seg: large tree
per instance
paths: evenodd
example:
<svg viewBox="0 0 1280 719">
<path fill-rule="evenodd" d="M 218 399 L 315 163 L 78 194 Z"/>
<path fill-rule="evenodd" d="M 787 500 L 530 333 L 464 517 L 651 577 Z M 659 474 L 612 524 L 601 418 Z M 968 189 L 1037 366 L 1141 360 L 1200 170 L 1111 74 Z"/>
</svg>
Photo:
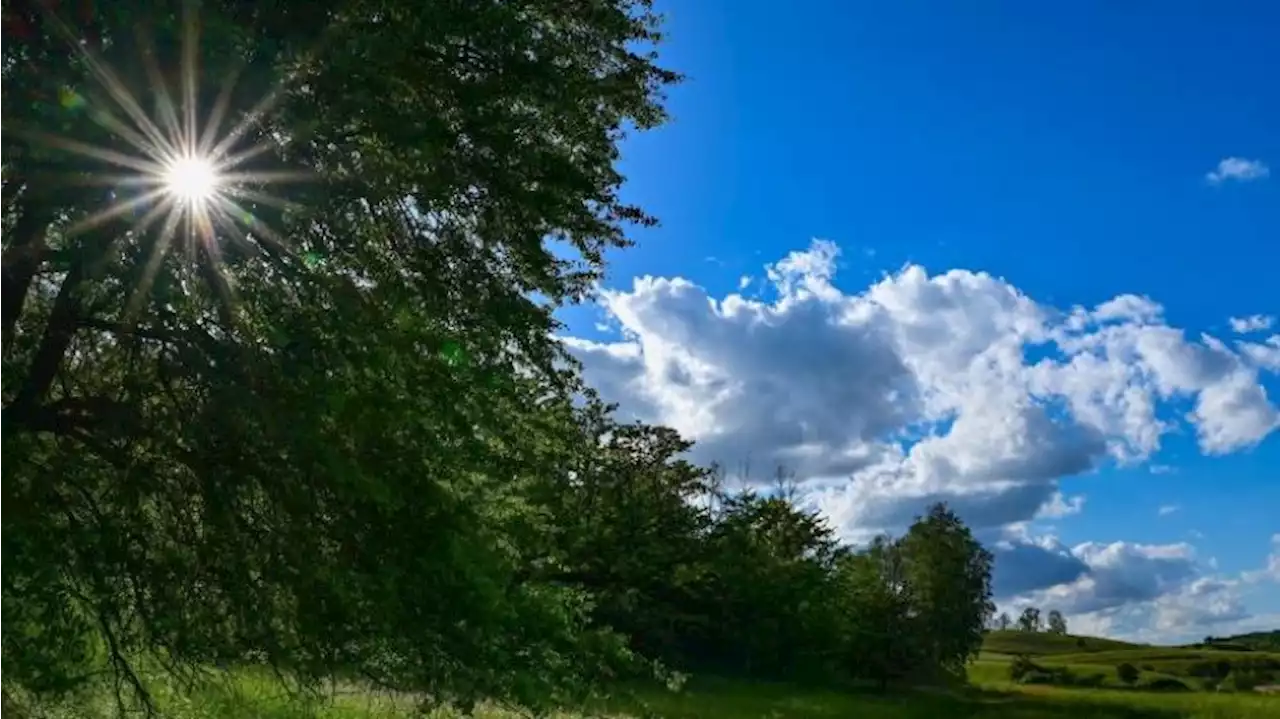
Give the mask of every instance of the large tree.
<svg viewBox="0 0 1280 719">
<path fill-rule="evenodd" d="M 4 6 L 3 124 L 4 674 L 36 691 L 66 688 L 104 651 L 116 673 L 133 680 L 131 659 L 143 651 L 174 668 L 259 658 L 306 679 L 352 669 L 382 684 L 466 699 L 483 693 L 536 700 L 606 662 L 593 647 L 619 658 L 607 637 L 587 631 L 578 591 L 520 580 L 539 526 L 526 492 L 549 474 L 545 438 L 571 432 L 557 407 L 576 382 L 551 334 L 555 306 L 582 297 L 602 269 L 602 252 L 625 244 L 624 225 L 650 219 L 618 199 L 617 143 L 625 127 L 659 123 L 661 87 L 674 80 L 644 49 L 657 40 L 656 19 L 644 0 L 467 2 L 389 0 L 242 1 L 63 3 L 16 0 Z M 221 184 L 200 198 L 165 180 L 177 161 L 200 161 L 222 163 Z"/>
<path fill-rule="evenodd" d="M 970 657 L 976 655 L 981 645 L 984 624 L 993 611 L 991 584 L 992 555 L 974 537 L 958 516 L 944 505 L 938 503 L 914 523 L 899 543 L 904 560 L 906 578 L 912 589 L 913 617 L 921 631 L 928 664 L 950 672 L 959 673 Z"/>
</svg>

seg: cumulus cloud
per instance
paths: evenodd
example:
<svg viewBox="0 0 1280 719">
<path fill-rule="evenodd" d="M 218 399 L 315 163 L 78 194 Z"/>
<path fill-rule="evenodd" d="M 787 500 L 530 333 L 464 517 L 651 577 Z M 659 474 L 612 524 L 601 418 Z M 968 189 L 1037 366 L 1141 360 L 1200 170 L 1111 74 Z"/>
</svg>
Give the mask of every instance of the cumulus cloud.
<svg viewBox="0 0 1280 719">
<path fill-rule="evenodd" d="M 1232 331 L 1241 334 L 1266 331 L 1271 328 L 1274 322 L 1274 317 L 1266 315 L 1255 314 L 1243 317 L 1233 317 L 1229 318 L 1229 323 Z"/>
<path fill-rule="evenodd" d="M 1213 574 L 1214 561 L 1198 561 L 1194 548 L 1187 544 L 1146 545 L 1123 542 L 1081 544 L 1069 549 L 1052 536 L 1032 537 L 1023 532 L 990 542 L 997 560 L 994 584 L 1001 608 L 1015 613 L 1027 605 L 1059 610 L 1066 614 L 1075 633 L 1111 636 L 1157 642 L 1185 641 L 1211 633 L 1244 632 L 1275 623 L 1275 616 L 1254 616 L 1249 610 L 1245 599 L 1252 586 L 1265 582 L 1280 582 L 1280 533 L 1271 538 L 1271 551 L 1262 568 L 1230 577 Z"/>
<path fill-rule="evenodd" d="M 997 598 L 1008 598 L 1024 595 L 1056 586 L 1070 584 L 1078 580 L 1089 572 L 1089 566 L 1069 548 L 1052 536 L 1038 537 L 1006 537 L 987 543 L 994 557 L 993 592 Z"/>
<path fill-rule="evenodd" d="M 1116 606 L 1071 618 L 1072 627 L 1099 627 L 1102 634 L 1137 641 L 1160 643 L 1196 641 L 1207 634 L 1245 632 L 1264 626 L 1246 607 L 1241 595 L 1238 581 L 1205 576 L 1188 582 L 1175 590 L 1149 601 Z"/>
<path fill-rule="evenodd" d="M 1265 179 L 1271 174 L 1268 166 L 1260 160 L 1254 159 L 1247 159 L 1233 156 L 1222 159 L 1217 165 L 1215 169 L 1207 173 L 1205 177 L 1210 184 L 1219 185 L 1228 181 L 1246 182 Z"/>
<path fill-rule="evenodd" d="M 1157 509 L 1157 514 L 1162 517 L 1173 514 L 1179 511 L 1180 507 L 1177 505 L 1162 505 Z"/>
<path fill-rule="evenodd" d="M 1257 367 L 1274 372 L 1280 372 L 1280 335 L 1271 335 L 1264 343 L 1248 342 L 1240 342 L 1237 346 L 1242 355 L 1246 357 Z"/>
<path fill-rule="evenodd" d="M 1253 584 L 1263 582 L 1280 582 L 1280 532 L 1271 536 L 1271 550 L 1266 559 L 1263 569 L 1244 573 L 1243 578 L 1245 582 Z"/>
<path fill-rule="evenodd" d="M 1056 519 L 1081 513 L 1087 497 L 1083 495 L 1068 497 L 1057 491 L 1049 501 L 1041 506 L 1036 519 Z"/>
<path fill-rule="evenodd" d="M 1038 606 L 1052 607 L 1071 615 L 1093 613 L 1135 603 L 1151 601 L 1180 589 L 1194 579 L 1198 573 L 1194 550 L 1189 544 L 1147 545 L 1118 542 L 1106 544 L 1087 542 L 1072 548 L 1071 554 L 1087 568 L 1075 581 L 1053 585 L 1029 594 L 1024 599 Z"/>
<path fill-rule="evenodd" d="M 1280 338 L 1231 346 L 1209 335 L 1193 336 L 1166 323 L 1161 305 L 1146 296 L 1122 295 L 1091 308 L 1042 305 L 1000 277 L 960 269 L 934 275 L 912 264 L 853 294 L 834 285 L 839 248 L 819 240 L 765 268 L 762 297 L 714 296 L 686 278 L 637 277 L 629 288 L 604 291 L 601 305 L 622 333 L 608 343 L 565 338 L 593 387 L 634 417 L 671 426 L 696 441 L 695 460 L 785 466 L 797 475 L 803 501 L 826 514 L 847 539 L 900 528 L 931 501 L 947 501 L 977 529 L 1078 512 L 1081 507 L 1061 495 L 1060 479 L 1089 472 L 1105 462 L 1140 463 L 1157 451 L 1165 434 L 1190 428 L 1204 453 L 1226 453 L 1255 445 L 1278 427 L 1280 416 L 1260 380 L 1261 373 L 1280 371 Z"/>
</svg>

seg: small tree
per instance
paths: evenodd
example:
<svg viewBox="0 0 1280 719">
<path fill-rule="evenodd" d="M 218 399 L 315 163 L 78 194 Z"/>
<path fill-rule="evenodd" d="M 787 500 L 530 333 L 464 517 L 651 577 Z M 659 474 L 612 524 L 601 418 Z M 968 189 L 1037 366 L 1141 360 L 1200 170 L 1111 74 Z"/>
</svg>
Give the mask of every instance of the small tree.
<svg viewBox="0 0 1280 719">
<path fill-rule="evenodd" d="M 995 628 L 1001 631 L 1006 631 L 1010 629 L 1013 623 L 1011 618 L 1007 612 L 1003 612 L 995 619 Z"/>
<path fill-rule="evenodd" d="M 1127 685 L 1131 686 L 1138 680 L 1140 673 L 1137 667 L 1129 663 L 1125 662 L 1117 666 L 1117 676 L 1120 681 Z"/>
<path fill-rule="evenodd" d="M 1048 617 L 1048 632 L 1052 634 L 1061 635 L 1067 634 L 1067 624 L 1065 618 L 1061 612 L 1057 610 L 1050 610 Z"/>
<path fill-rule="evenodd" d="M 1026 632 L 1037 632 L 1041 630 L 1042 626 L 1040 609 L 1033 607 L 1027 607 L 1022 612 L 1018 620 L 1018 630 Z"/>
</svg>

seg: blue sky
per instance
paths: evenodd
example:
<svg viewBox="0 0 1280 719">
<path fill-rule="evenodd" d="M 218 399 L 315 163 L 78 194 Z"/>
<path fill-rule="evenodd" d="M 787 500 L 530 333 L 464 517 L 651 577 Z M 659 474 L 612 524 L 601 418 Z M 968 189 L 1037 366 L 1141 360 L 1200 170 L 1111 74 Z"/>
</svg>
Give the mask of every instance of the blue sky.
<svg viewBox="0 0 1280 719">
<path fill-rule="evenodd" d="M 680 0 L 660 4 L 668 19 L 663 61 L 689 78 L 670 93 L 671 124 L 624 145 L 625 195 L 659 217 L 662 226 L 633 234 L 638 246 L 614 255 L 601 304 L 564 314 L 591 380 L 638 417 L 675 424 L 723 462 L 747 448 L 786 457 L 812 489 L 809 499 L 849 535 L 897 527 L 901 513 L 930 497 L 951 497 L 970 510 L 999 557 L 998 580 L 1026 590 L 1000 599 L 1003 606 L 1059 604 L 1091 630 L 1163 641 L 1280 623 L 1280 441 L 1275 407 L 1280 398 L 1280 326 L 1264 327 L 1280 310 L 1280 176 L 1280 86 L 1271 75 L 1280 64 L 1280 7 L 1272 3 L 883 3 Z M 1256 316 L 1252 331 L 1235 332 L 1229 319 Z M 1015 573 L 1061 566 L 1041 578 Z"/>
</svg>

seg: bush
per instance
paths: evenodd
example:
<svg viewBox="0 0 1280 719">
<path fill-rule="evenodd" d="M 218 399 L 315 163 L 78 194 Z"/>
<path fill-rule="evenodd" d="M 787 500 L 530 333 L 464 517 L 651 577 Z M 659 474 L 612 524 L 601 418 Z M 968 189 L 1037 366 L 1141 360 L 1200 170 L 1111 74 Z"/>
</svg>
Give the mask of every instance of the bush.
<svg viewBox="0 0 1280 719">
<path fill-rule="evenodd" d="M 1058 678 L 1055 674 L 1044 671 L 1031 671 L 1022 676 L 1018 683 L 1030 685 L 1034 684 L 1047 685 L 1059 684 Z"/>
<path fill-rule="evenodd" d="M 1264 683 L 1264 680 L 1256 673 L 1238 668 L 1230 673 L 1224 682 L 1224 686 L 1230 690 L 1246 692 L 1251 691 L 1257 686 Z"/>
<path fill-rule="evenodd" d="M 1139 670 L 1132 664 L 1126 662 L 1118 665 L 1116 669 L 1119 680 L 1124 683 L 1130 685 L 1134 684 L 1138 679 L 1140 675 Z"/>
<path fill-rule="evenodd" d="M 1043 673 L 1047 673 L 1046 669 L 1040 666 L 1035 663 L 1025 655 L 1016 655 L 1010 665 L 1009 674 L 1011 679 L 1016 682 L 1022 681 L 1025 676 L 1032 672 Z"/>
<path fill-rule="evenodd" d="M 1025 657 L 1016 658 L 1010 669 L 1011 678 L 1022 684 L 1035 684 L 1065 686 L 1100 686 L 1104 675 L 1099 675 L 1082 678 L 1078 678 L 1068 669 L 1064 667 L 1045 667 L 1036 664 Z M 1097 681 L 1097 684 L 1088 684 L 1093 681 Z"/>
<path fill-rule="evenodd" d="M 1153 691 L 1191 691 L 1191 687 L 1177 679 L 1165 677 L 1166 678 L 1159 678 L 1145 684 L 1143 688 Z"/>
</svg>

